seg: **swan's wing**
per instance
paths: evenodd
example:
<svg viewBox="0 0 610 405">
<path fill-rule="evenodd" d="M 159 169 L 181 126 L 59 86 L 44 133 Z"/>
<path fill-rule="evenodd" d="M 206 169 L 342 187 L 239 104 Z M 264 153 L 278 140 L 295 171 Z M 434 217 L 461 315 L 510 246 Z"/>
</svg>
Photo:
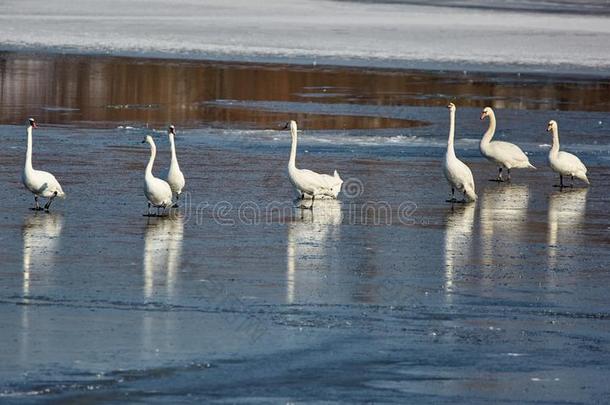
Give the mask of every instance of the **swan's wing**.
<svg viewBox="0 0 610 405">
<path fill-rule="evenodd" d="M 167 205 L 171 204 L 173 195 L 170 185 L 165 181 L 159 178 L 154 177 L 151 179 L 146 180 L 146 194 L 149 201 L 156 205 Z"/>
<path fill-rule="evenodd" d="M 508 142 L 500 141 L 492 141 L 491 145 L 493 149 L 496 153 L 516 161 L 529 162 L 527 155 L 516 145 Z"/>
<path fill-rule="evenodd" d="M 566 170 L 577 172 L 582 172 L 587 173 L 587 168 L 578 157 L 568 152 L 560 151 L 558 154 L 558 158 L 561 166 L 566 168 Z"/>
<path fill-rule="evenodd" d="M 65 194 L 60 184 L 55 177 L 55 176 L 48 172 L 44 171 L 34 170 L 34 176 L 38 184 L 40 184 L 40 194 L 44 197 L 53 197 L 56 192 L 58 197 L 64 197 Z"/>
<path fill-rule="evenodd" d="M 510 168 L 536 168 L 530 164 L 528 156 L 516 145 L 508 142 L 500 141 L 494 141 L 489 144 L 488 155 L 492 157 L 497 162 Z"/>
<path fill-rule="evenodd" d="M 338 190 L 335 189 L 342 184 L 342 180 L 338 177 L 322 174 L 306 169 L 298 169 L 295 178 L 296 183 L 295 186 L 300 189 L 305 191 L 312 190 L 321 192 L 330 191 L 335 195 Z"/>
</svg>

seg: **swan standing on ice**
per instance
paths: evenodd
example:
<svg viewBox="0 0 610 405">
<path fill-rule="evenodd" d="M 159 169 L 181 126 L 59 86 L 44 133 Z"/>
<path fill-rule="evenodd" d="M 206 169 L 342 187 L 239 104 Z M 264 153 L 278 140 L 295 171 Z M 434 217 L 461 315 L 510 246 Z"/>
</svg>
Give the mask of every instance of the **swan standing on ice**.
<svg viewBox="0 0 610 405">
<path fill-rule="evenodd" d="M 157 207 L 157 217 L 161 208 L 165 209 L 172 206 L 172 191 L 170 185 L 165 181 L 152 175 L 152 169 L 156 155 L 156 146 L 151 136 L 148 134 L 142 143 L 149 143 L 151 152 L 150 157 L 145 170 L 145 174 L 144 193 L 148 201 L 148 216 L 151 216 L 150 210 L 151 206 Z"/>
<path fill-rule="evenodd" d="M 168 134 L 171 150 L 171 161 L 169 169 L 166 176 L 166 181 L 170 186 L 172 191 L 176 196 L 176 203 L 173 207 L 178 207 L 177 202 L 179 199 L 183 189 L 185 185 L 185 179 L 183 174 L 180 169 L 177 158 L 176 154 L 175 141 L 175 129 L 174 125 L 170 125 L 168 129 Z"/>
<path fill-rule="evenodd" d="M 292 140 L 290 158 L 288 164 L 288 175 L 291 182 L 300 195 L 300 199 L 304 199 L 306 195 L 312 197 L 312 204 L 308 207 L 301 205 L 301 208 L 307 208 L 312 209 L 316 197 L 321 198 L 329 198 L 336 199 L 341 189 L 343 181 L 335 169 L 333 176 L 317 173 L 310 170 L 302 169 L 297 169 L 296 164 L 297 136 L 297 123 L 292 119 L 283 129 L 290 128 Z"/>
<path fill-rule="evenodd" d="M 482 112 L 480 119 L 482 120 L 488 116 L 490 120 L 490 124 L 488 129 L 483 136 L 480 142 L 480 151 L 482 155 L 492 162 L 498 165 L 499 169 L 499 173 L 496 181 L 501 182 L 505 180 L 502 177 L 502 168 L 504 167 L 508 170 L 507 180 L 510 181 L 510 172 L 511 168 L 528 168 L 537 169 L 531 165 L 527 156 L 519 147 L 511 143 L 502 141 L 491 141 L 494 135 L 496 127 L 496 121 L 494 112 L 490 107 L 486 107 Z"/>
<path fill-rule="evenodd" d="M 29 118 L 27 129 L 27 144 L 25 164 L 22 176 L 22 181 L 25 187 L 34 194 L 35 204 L 34 210 L 43 210 L 39 205 L 38 198 L 41 197 L 48 199 L 44 207 L 47 212 L 55 197 L 65 198 L 65 195 L 60 184 L 52 174 L 44 171 L 34 170 L 32 166 L 32 132 L 33 128 L 37 128 L 34 118 Z"/>
<path fill-rule="evenodd" d="M 553 140 L 552 147 L 548 156 L 550 166 L 554 172 L 558 173 L 560 177 L 560 182 L 559 187 L 564 187 L 563 180 L 563 176 L 570 176 L 572 181 L 571 187 L 573 187 L 574 176 L 589 185 L 590 183 L 586 175 L 587 169 L 578 157 L 568 152 L 560 151 L 558 128 L 556 121 L 552 120 L 548 122 L 547 132 L 552 132 Z"/>
<path fill-rule="evenodd" d="M 468 166 L 458 159 L 455 154 L 454 147 L 455 119 L 456 107 L 451 102 L 447 107 L 450 112 L 450 128 L 446 153 L 443 168 L 445 176 L 451 186 L 452 194 L 452 199 L 446 202 L 457 202 L 454 195 L 456 189 L 464 194 L 464 203 L 467 199 L 470 201 L 476 201 L 477 197 L 475 190 L 475 186 L 472 173 Z"/>
</svg>

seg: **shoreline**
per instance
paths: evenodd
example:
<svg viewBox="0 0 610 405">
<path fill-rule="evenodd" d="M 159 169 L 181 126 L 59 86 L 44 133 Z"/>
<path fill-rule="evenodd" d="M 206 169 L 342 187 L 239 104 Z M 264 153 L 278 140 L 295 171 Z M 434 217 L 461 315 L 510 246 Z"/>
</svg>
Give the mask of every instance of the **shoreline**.
<svg viewBox="0 0 610 405">
<path fill-rule="evenodd" d="M 179 63 L 228 64 L 249 66 L 303 68 L 342 70 L 352 70 L 388 73 L 395 72 L 405 73 L 458 74 L 469 74 L 490 76 L 517 77 L 524 79 L 549 79 L 559 81 L 576 80 L 581 81 L 610 80 L 610 66 L 599 67 L 564 64 L 516 64 L 457 61 L 439 61 L 408 59 L 351 58 L 319 57 L 310 55 L 292 56 L 286 55 L 199 53 L 195 52 L 175 53 L 156 51 L 143 51 L 139 52 L 115 50 L 107 52 L 66 47 L 9 46 L 0 43 L 0 54 L 4 53 L 40 57 L 75 57 L 133 59 L 161 62 Z"/>
</svg>

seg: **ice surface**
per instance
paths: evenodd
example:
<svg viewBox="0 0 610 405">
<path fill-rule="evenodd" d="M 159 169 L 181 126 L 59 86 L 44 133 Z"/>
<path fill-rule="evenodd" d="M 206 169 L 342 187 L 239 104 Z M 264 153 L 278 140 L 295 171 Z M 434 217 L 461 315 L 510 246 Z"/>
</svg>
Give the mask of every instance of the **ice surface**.
<svg viewBox="0 0 610 405">
<path fill-rule="evenodd" d="M 101 2 L 88 0 L 77 3 L 65 0 L 49 1 L 34 0 L 26 1 L 6 0 L 0 15 L 0 38 L 4 49 L 41 49 L 58 51 L 248 60 L 357 64 L 375 66 L 426 67 L 457 69 L 481 68 L 486 69 L 549 70 L 563 72 L 607 73 L 610 67 L 607 56 L 610 52 L 610 20 L 607 16 L 607 7 L 597 2 L 560 2 L 558 7 L 550 5 L 534 7 L 532 2 L 511 2 L 504 6 L 514 10 L 501 10 L 498 1 L 483 8 L 480 2 L 450 2 L 434 2 L 448 7 L 430 7 L 410 4 L 300 0 L 270 0 L 263 3 L 244 0 L 225 1 L 221 0 L 196 1 L 180 0 L 175 2 L 110 0 Z M 531 8 L 548 12 L 528 12 Z"/>
</svg>

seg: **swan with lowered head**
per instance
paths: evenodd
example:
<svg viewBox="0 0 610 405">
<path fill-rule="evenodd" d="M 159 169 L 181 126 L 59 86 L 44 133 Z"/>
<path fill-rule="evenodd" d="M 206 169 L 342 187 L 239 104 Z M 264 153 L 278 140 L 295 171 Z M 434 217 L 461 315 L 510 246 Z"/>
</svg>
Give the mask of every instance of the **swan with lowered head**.
<svg viewBox="0 0 610 405">
<path fill-rule="evenodd" d="M 170 144 L 171 152 L 171 161 L 169 169 L 166 176 L 166 181 L 170 186 L 173 192 L 176 196 L 176 201 L 178 201 L 185 185 L 185 179 L 183 174 L 180 169 L 177 158 L 176 154 L 175 141 L 175 129 L 174 125 L 170 125 L 168 129 L 168 135 Z"/>
<path fill-rule="evenodd" d="M 297 169 L 296 164 L 297 136 L 297 123 L 292 119 L 283 129 L 290 128 L 292 140 L 290 157 L 288 164 L 288 175 L 291 182 L 303 200 L 306 196 L 311 196 L 312 200 L 311 206 L 306 208 L 313 208 L 313 204 L 316 198 L 329 198 L 336 199 L 341 189 L 343 181 L 335 169 L 334 175 L 321 174 L 305 169 Z M 303 205 L 301 208 L 305 208 Z"/>
<path fill-rule="evenodd" d="M 447 146 L 443 168 L 445 176 L 451 186 L 452 194 L 452 198 L 447 202 L 457 202 L 454 195 L 456 189 L 464 194 L 464 200 L 461 202 L 472 201 L 476 201 L 477 198 L 473 176 L 470 168 L 456 157 L 454 149 L 455 117 L 456 109 L 455 104 L 451 103 L 447 106 L 450 112 L 450 127 Z"/>
<path fill-rule="evenodd" d="M 560 151 L 558 128 L 557 122 L 553 120 L 548 122 L 547 131 L 552 133 L 553 140 L 551 149 L 548 156 L 549 164 L 553 171 L 559 174 L 560 178 L 560 182 L 559 187 L 564 187 L 563 180 L 563 176 L 570 176 L 572 181 L 571 187 L 573 187 L 573 179 L 576 177 L 589 185 L 590 183 L 587 177 L 587 168 L 578 157 L 568 152 Z"/>
<path fill-rule="evenodd" d="M 153 138 L 148 134 L 142 142 L 150 144 L 150 158 L 145 170 L 145 174 L 144 193 L 148 201 L 148 216 L 151 215 L 150 210 L 151 206 L 156 207 L 158 216 L 160 208 L 165 209 L 172 206 L 172 191 L 170 185 L 165 181 L 152 175 L 152 169 L 156 155 L 156 147 Z"/>
<path fill-rule="evenodd" d="M 496 121 L 494 112 L 491 107 L 485 107 L 480 118 L 483 121 L 485 117 L 489 117 L 490 123 L 489 127 L 483 136 L 480 142 L 480 151 L 482 155 L 492 162 L 498 165 L 499 169 L 499 173 L 496 181 L 504 181 L 502 177 L 502 168 L 505 167 L 508 173 L 507 180 L 510 181 L 510 170 L 513 168 L 528 168 L 537 169 L 531 165 L 527 156 L 519 147 L 511 143 L 502 141 L 492 141 L 496 127 Z"/>
<path fill-rule="evenodd" d="M 44 207 L 44 210 L 48 211 L 53 200 L 57 197 L 64 198 L 65 194 L 60 184 L 52 174 L 47 172 L 33 169 L 32 164 L 32 130 L 37 127 L 34 118 L 29 118 L 27 129 L 27 144 L 25 164 L 22 176 L 22 182 L 27 189 L 34 194 L 35 204 L 34 210 L 43 210 L 39 205 L 38 198 L 41 197 L 48 199 Z"/>
</svg>

